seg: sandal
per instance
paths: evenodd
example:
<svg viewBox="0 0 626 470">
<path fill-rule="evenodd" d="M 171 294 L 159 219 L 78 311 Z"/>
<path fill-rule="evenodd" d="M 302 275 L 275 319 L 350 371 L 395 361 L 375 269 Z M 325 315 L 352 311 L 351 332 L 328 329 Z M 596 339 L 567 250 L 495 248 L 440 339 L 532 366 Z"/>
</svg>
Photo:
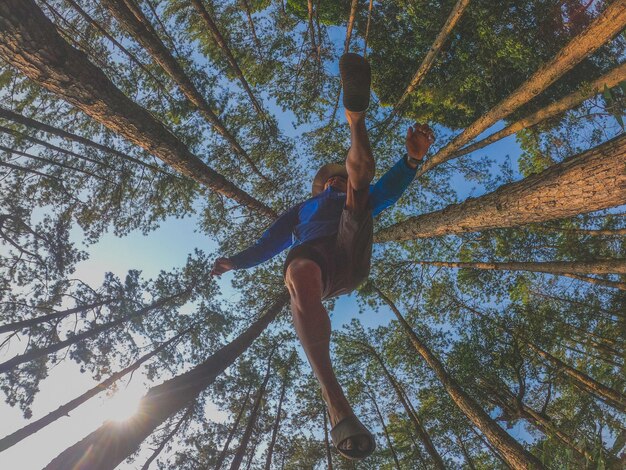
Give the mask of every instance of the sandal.
<svg viewBox="0 0 626 470">
<path fill-rule="evenodd" d="M 343 102 L 344 106 L 348 111 L 359 112 L 363 112 L 368 108 L 370 99 L 371 71 L 369 64 L 366 59 L 359 55 L 354 53 L 346 53 L 340 59 L 339 66 L 343 89 Z"/>
<path fill-rule="evenodd" d="M 374 452 L 376 445 L 373 435 L 370 432 L 360 421 L 355 415 L 350 415 L 342 420 L 333 427 L 330 432 L 331 438 L 338 452 L 345 457 L 352 460 L 360 460 L 365 458 Z M 341 446 L 347 439 L 353 439 L 362 436 L 368 437 L 369 443 L 368 448 L 364 450 L 357 449 L 342 449 Z"/>
</svg>

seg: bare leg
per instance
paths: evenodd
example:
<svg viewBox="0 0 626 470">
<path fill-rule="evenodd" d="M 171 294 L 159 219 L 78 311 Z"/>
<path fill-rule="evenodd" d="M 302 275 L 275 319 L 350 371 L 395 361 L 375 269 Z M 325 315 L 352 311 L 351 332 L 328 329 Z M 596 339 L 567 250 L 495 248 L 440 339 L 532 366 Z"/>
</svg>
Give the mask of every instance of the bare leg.
<svg viewBox="0 0 626 470">
<path fill-rule="evenodd" d="M 294 327 L 313 370 L 321 386 L 323 397 L 328 406 L 332 426 L 352 412 L 351 408 L 337 380 L 332 367 L 329 350 L 331 331 L 330 319 L 321 301 L 322 287 L 322 279 L 320 267 L 312 260 L 296 258 L 290 263 L 286 275 L 287 286 L 290 292 Z"/>
<path fill-rule="evenodd" d="M 346 161 L 346 167 L 348 172 L 348 176 L 353 188 L 357 191 L 368 187 L 374 176 L 375 172 L 375 163 L 371 148 L 365 123 L 365 112 L 353 112 L 345 110 L 346 117 L 350 128 L 351 136 L 351 147 L 348 153 Z"/>
</svg>

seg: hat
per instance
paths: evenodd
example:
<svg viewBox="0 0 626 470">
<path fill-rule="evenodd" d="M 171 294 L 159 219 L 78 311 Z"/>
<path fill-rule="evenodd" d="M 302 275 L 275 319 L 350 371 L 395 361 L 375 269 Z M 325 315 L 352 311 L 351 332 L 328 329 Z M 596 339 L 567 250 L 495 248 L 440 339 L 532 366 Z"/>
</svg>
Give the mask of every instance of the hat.
<svg viewBox="0 0 626 470">
<path fill-rule="evenodd" d="M 312 186 L 312 195 L 314 196 L 318 194 L 323 191 L 326 183 L 329 179 L 335 176 L 341 176 L 348 179 L 348 173 L 344 163 L 330 163 L 321 167 L 318 171 L 314 178 Z"/>
</svg>

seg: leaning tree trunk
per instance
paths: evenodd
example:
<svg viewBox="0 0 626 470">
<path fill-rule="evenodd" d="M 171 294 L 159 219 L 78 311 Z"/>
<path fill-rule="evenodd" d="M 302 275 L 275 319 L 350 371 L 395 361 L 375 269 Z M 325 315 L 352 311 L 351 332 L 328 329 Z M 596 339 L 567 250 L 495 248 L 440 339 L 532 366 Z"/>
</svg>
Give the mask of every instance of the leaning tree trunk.
<svg viewBox="0 0 626 470">
<path fill-rule="evenodd" d="M 254 404 L 249 416 L 248 419 L 246 428 L 242 437 L 237 451 L 231 463 L 230 470 L 238 470 L 244 457 L 251 436 L 257 421 L 258 413 L 265 395 L 266 388 L 270 377 L 271 367 L 271 361 L 274 351 L 273 349 L 269 356 L 265 377 L 259 390 Z"/>
<path fill-rule="evenodd" d="M 515 91 L 468 127 L 449 144 L 428 160 L 418 171 L 418 176 L 451 158 L 453 153 L 493 125 L 508 116 L 517 109 L 531 100 L 589 55 L 622 31 L 626 25 L 626 0 L 615 0 L 590 24 L 588 28 L 569 42 L 553 59 L 538 70 Z"/>
<path fill-rule="evenodd" d="M 143 398 L 136 416 L 123 423 L 108 422 L 82 440 L 64 451 L 44 468 L 46 470 L 86 470 L 91 469 L 112 470 L 138 449 L 142 441 L 150 435 L 158 425 L 174 414 L 187 406 L 247 349 L 277 315 L 287 302 L 287 295 L 283 294 L 269 309 L 246 330 L 231 342 L 216 352 L 205 361 L 189 371 L 150 389 Z"/>
<path fill-rule="evenodd" d="M 268 454 L 266 460 L 265 466 L 265 470 L 270 470 L 272 461 L 274 447 L 276 442 L 281 420 L 282 406 L 285 395 L 288 378 L 288 376 L 286 372 L 282 382 L 282 383 L 278 405 L 276 414 L 276 418 L 273 426 L 271 439 L 268 448 Z"/>
<path fill-rule="evenodd" d="M 626 75 L 626 63 L 623 63 L 589 84 L 559 100 L 507 126 L 503 129 L 495 133 L 480 141 L 456 151 L 451 155 L 450 159 L 453 159 L 485 147 L 490 144 L 522 130 L 533 126 L 541 122 L 554 117 L 568 110 L 573 108 L 603 90 L 604 86 L 611 88 L 617 85 L 622 81 Z"/>
<path fill-rule="evenodd" d="M 477 402 L 463 390 L 454 378 L 450 376 L 441 362 L 419 338 L 401 314 L 393 302 L 378 289 L 374 288 L 383 301 L 388 304 L 409 337 L 414 348 L 433 370 L 453 401 L 471 422 L 478 427 L 505 460 L 509 466 L 515 469 L 523 470 L 544 468 L 540 461 L 507 433 L 479 406 Z"/>
<path fill-rule="evenodd" d="M 226 127 L 194 84 L 178 62 L 161 40 L 153 27 L 143 13 L 138 5 L 134 4 L 132 0 L 102 0 L 102 2 L 125 30 L 145 48 L 159 65 L 166 71 L 189 101 L 197 108 L 208 123 L 228 142 L 231 147 L 239 156 L 243 157 L 257 175 L 266 180 L 248 154 L 241 146 L 232 133 Z"/>
<path fill-rule="evenodd" d="M 140 470 L 148 470 L 151 464 L 159 455 L 163 450 L 167 444 L 178 432 L 182 425 L 186 423 L 190 418 L 192 414 L 194 407 L 192 403 L 183 415 L 178 421 L 170 433 L 164 438 L 146 461 Z"/>
<path fill-rule="evenodd" d="M 538 272 L 558 275 L 575 279 L 597 285 L 626 290 L 626 282 L 615 281 L 587 276 L 580 274 L 626 274 L 626 259 L 616 259 L 612 260 L 578 261 L 526 262 L 454 262 L 432 261 L 415 261 L 416 264 L 436 266 L 441 267 L 465 269 L 520 271 Z"/>
<path fill-rule="evenodd" d="M 237 76 L 242 86 L 248 95 L 253 105 L 262 119 L 265 119 L 265 111 L 255 96 L 250 87 L 226 40 L 222 34 L 208 11 L 205 7 L 202 0 L 190 0 L 193 6 L 204 21 L 214 40 L 218 45 L 227 59 L 232 69 Z"/>
<path fill-rule="evenodd" d="M 0 4 L 0 57 L 19 70 L 36 83 L 80 109 L 98 122 L 154 155 L 184 175 L 205 186 L 269 217 L 277 217 L 274 211 L 239 188 L 209 167 L 189 150 L 173 133 L 146 110 L 131 100 L 118 89 L 101 70 L 92 64 L 83 53 L 72 47 L 60 36 L 54 25 L 43 13 L 32 0 L 3 0 Z"/>
<path fill-rule="evenodd" d="M 396 453 L 390 438 L 387 427 L 385 423 L 384 418 L 379 408 L 376 400 L 374 394 L 368 392 L 368 395 L 373 404 L 378 417 L 386 439 L 389 448 L 392 454 L 393 459 L 397 469 L 402 470 Z"/>
<path fill-rule="evenodd" d="M 45 356 L 95 336 L 103 332 L 119 326 L 128 321 L 140 317 L 173 301 L 190 293 L 190 289 L 185 290 L 169 297 L 161 299 L 146 307 L 121 317 L 113 321 L 99 325 L 93 328 L 78 334 L 71 336 L 65 340 L 57 342 L 45 347 L 33 349 L 21 355 L 16 356 L 0 364 L 0 374 L 8 372 L 16 366 Z"/>
<path fill-rule="evenodd" d="M 78 135 L 49 125 L 14 112 L 6 108 L 0 107 L 0 117 L 17 123 L 29 128 L 55 135 L 64 139 L 76 142 L 89 147 L 114 155 L 122 159 L 164 174 L 175 176 L 159 167 L 143 161 L 112 148 L 93 141 L 84 137 Z"/>
<path fill-rule="evenodd" d="M 418 416 L 413 411 L 409 405 L 401 387 L 395 378 L 388 369 L 377 351 L 372 347 L 364 343 L 358 343 L 370 354 L 375 358 L 378 363 L 397 394 L 398 399 L 401 403 L 414 426 L 419 437 L 432 459 L 436 468 L 445 470 L 445 465 L 438 451 L 432 442 L 428 433 Z"/>
<path fill-rule="evenodd" d="M 189 328 L 163 343 L 152 351 L 141 357 L 131 365 L 120 371 L 111 375 L 106 379 L 76 398 L 68 402 L 39 419 L 6 436 L 0 440 L 0 452 L 4 451 L 24 439 L 30 436 L 58 419 L 69 415 L 70 412 L 91 398 L 104 391 L 116 382 L 128 374 L 133 372 L 139 368 L 142 364 L 158 354 L 174 342 L 178 341 L 181 337 L 188 333 L 192 328 Z"/>
<path fill-rule="evenodd" d="M 527 224 L 559 219 L 626 204 L 626 135 L 624 134 L 599 146 L 552 166 L 540 173 L 501 187 L 492 193 L 457 204 L 451 205 L 444 209 L 411 218 L 381 230 L 375 237 L 378 242 L 405 240 L 480 231 L 497 228 L 517 227 Z"/>
<path fill-rule="evenodd" d="M 55 311 L 52 313 L 25 320 L 18 321 L 0 326 L 0 334 L 13 331 L 17 331 L 43 323 L 60 320 L 70 315 L 93 309 L 121 299 L 105 299 L 100 301 L 85 305 L 78 306 L 73 308 L 61 311 Z"/>
<path fill-rule="evenodd" d="M 246 408 L 252 387 L 251 384 L 246 391 L 246 395 L 243 401 L 240 409 L 235 420 L 231 426 L 230 431 L 223 447 L 216 461 L 215 470 L 221 470 L 222 465 L 228 454 L 229 447 L 231 442 L 235 435 L 242 417 Z"/>
</svg>

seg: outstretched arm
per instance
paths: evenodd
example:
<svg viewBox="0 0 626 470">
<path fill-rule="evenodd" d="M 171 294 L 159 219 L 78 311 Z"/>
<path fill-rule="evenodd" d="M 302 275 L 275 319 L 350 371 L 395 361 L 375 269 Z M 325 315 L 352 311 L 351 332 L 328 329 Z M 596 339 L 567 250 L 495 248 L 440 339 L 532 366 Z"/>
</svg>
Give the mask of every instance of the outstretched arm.
<svg viewBox="0 0 626 470">
<path fill-rule="evenodd" d="M 398 161 L 393 167 L 382 176 L 372 188 L 370 196 L 374 217 L 378 214 L 395 203 L 402 195 L 414 178 L 418 167 L 426 154 L 430 146 L 434 141 L 434 134 L 428 125 L 422 125 L 416 123 L 408 128 L 405 145 L 406 145 L 407 156 Z"/>
<path fill-rule="evenodd" d="M 298 221 L 298 214 L 299 204 L 279 217 L 263 234 L 252 246 L 229 258 L 218 258 L 215 262 L 211 275 L 218 276 L 233 269 L 243 269 L 255 266 L 277 255 L 292 244 L 292 235 L 293 229 Z"/>
</svg>

